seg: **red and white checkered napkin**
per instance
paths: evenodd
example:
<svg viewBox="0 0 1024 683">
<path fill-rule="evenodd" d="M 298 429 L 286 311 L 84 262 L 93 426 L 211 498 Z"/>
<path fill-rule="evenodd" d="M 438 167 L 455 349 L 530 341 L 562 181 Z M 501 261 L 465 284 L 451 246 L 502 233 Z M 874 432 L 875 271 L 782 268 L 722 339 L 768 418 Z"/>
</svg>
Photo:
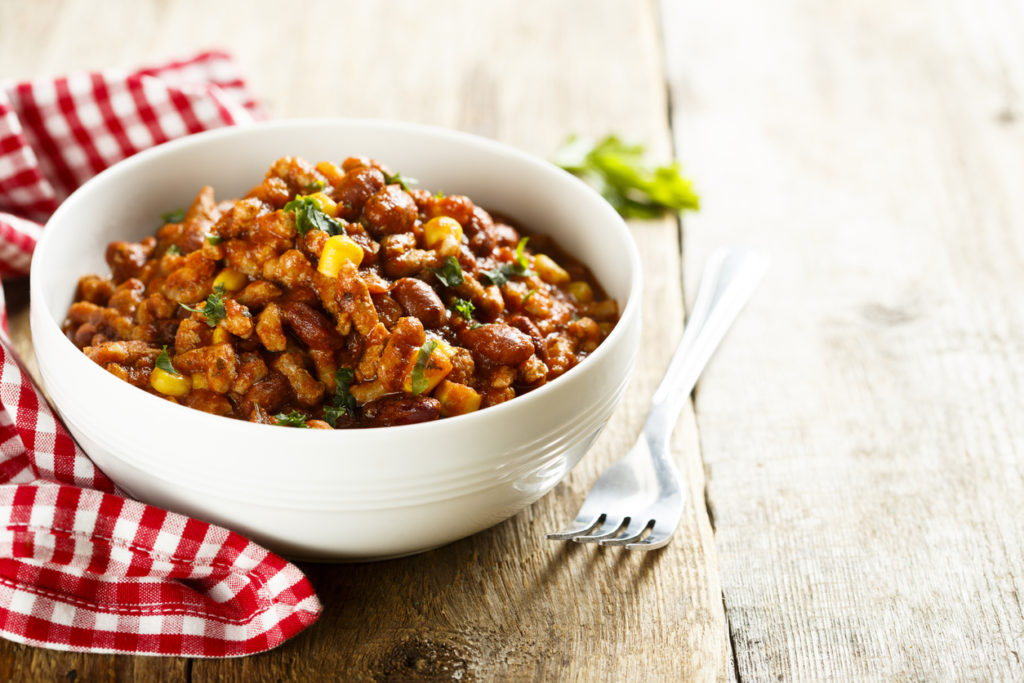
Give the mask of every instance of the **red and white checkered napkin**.
<svg viewBox="0 0 1024 683">
<path fill-rule="evenodd" d="M 23 643 L 63 650 L 213 657 L 246 655 L 274 648 L 315 621 L 322 609 L 310 585 L 299 569 L 231 531 L 128 499 L 93 464 L 65 430 L 17 360 L 6 331 L 6 313 L 0 293 L 0 487 L 0 636 Z M 210 52 L 185 60 L 129 73 L 113 71 L 24 83 L 0 83 L 0 273 L 25 273 L 43 221 L 74 188 L 109 164 L 160 142 L 210 128 L 252 121 L 263 116 L 228 55 Z"/>
</svg>

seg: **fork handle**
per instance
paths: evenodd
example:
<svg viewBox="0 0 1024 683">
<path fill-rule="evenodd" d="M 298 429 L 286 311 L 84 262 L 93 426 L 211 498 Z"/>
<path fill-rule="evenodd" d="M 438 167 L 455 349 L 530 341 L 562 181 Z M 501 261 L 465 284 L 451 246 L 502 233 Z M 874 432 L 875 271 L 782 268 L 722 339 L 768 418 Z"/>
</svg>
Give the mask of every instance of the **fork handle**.
<svg viewBox="0 0 1024 683">
<path fill-rule="evenodd" d="M 709 259 L 702 276 L 693 308 L 686 324 L 685 330 L 664 377 L 654 394 L 644 431 L 650 444 L 666 444 L 680 415 L 700 375 L 727 330 L 749 299 L 767 270 L 768 260 L 764 255 L 749 249 L 717 249 Z"/>
</svg>

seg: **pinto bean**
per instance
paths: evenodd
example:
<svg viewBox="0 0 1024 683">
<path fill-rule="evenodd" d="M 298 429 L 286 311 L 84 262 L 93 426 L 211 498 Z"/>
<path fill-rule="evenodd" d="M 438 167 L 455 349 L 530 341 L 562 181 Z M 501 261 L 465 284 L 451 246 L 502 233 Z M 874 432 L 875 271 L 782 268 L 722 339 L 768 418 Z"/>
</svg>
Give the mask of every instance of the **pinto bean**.
<svg viewBox="0 0 1024 683">
<path fill-rule="evenodd" d="M 284 301 L 279 306 L 282 320 L 299 339 L 312 349 L 326 350 L 337 349 L 342 345 L 342 339 L 326 316 L 304 303 L 296 301 Z"/>
<path fill-rule="evenodd" d="M 426 328 L 440 328 L 447 320 L 447 312 L 442 302 L 434 289 L 422 281 L 414 278 L 407 278 L 399 279 L 394 285 L 391 292 L 393 298 L 399 303 L 406 314 L 418 318 Z"/>
<path fill-rule="evenodd" d="M 388 396 L 367 403 L 363 408 L 363 417 L 374 427 L 392 426 L 419 423 L 438 419 L 440 415 L 440 402 L 435 398 L 423 396 L 416 397 L 402 396 Z"/>
<path fill-rule="evenodd" d="M 500 323 L 480 326 L 474 329 L 465 329 L 460 335 L 460 341 L 476 354 L 491 361 L 507 365 L 517 365 L 528 359 L 534 352 L 534 344 L 530 336 L 511 326 Z"/>
</svg>

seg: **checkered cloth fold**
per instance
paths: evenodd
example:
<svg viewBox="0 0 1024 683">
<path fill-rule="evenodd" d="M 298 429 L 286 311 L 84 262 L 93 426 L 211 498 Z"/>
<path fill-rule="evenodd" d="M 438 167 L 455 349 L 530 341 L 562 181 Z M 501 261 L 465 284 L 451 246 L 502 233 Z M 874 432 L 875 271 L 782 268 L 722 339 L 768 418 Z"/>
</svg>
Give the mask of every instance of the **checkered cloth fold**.
<svg viewBox="0 0 1024 683">
<path fill-rule="evenodd" d="M 315 621 L 322 609 L 310 585 L 298 568 L 231 531 L 128 499 L 89 459 L 58 420 L 18 360 L 6 332 L 6 308 L 0 295 L 0 636 L 31 645 L 74 651 L 215 657 L 240 656 L 274 648 Z M 70 192 L 101 169 L 146 147 L 209 128 L 249 122 L 264 117 L 229 55 L 208 51 L 193 58 L 131 72 L 111 71 L 20 83 L 0 82 L 0 274 L 27 274 L 33 247 L 43 227 L 39 226 Z"/>
</svg>

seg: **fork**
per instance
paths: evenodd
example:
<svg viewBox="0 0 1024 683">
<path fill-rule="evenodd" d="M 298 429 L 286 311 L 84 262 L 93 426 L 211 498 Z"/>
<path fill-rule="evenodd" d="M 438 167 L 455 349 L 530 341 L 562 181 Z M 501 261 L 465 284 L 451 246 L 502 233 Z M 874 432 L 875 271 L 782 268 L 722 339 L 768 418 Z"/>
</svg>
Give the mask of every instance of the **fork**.
<svg viewBox="0 0 1024 683">
<path fill-rule="evenodd" d="M 598 543 L 608 546 L 624 546 L 628 549 L 650 550 L 665 546 L 670 540 L 682 516 L 684 497 L 680 473 L 669 451 L 671 434 L 699 376 L 730 325 L 753 293 L 767 269 L 767 258 L 751 249 L 718 249 L 708 260 L 686 328 L 663 379 L 654 394 L 643 431 L 629 451 L 602 474 L 589 493 L 570 527 L 547 535 L 548 539 Z"/>
</svg>

